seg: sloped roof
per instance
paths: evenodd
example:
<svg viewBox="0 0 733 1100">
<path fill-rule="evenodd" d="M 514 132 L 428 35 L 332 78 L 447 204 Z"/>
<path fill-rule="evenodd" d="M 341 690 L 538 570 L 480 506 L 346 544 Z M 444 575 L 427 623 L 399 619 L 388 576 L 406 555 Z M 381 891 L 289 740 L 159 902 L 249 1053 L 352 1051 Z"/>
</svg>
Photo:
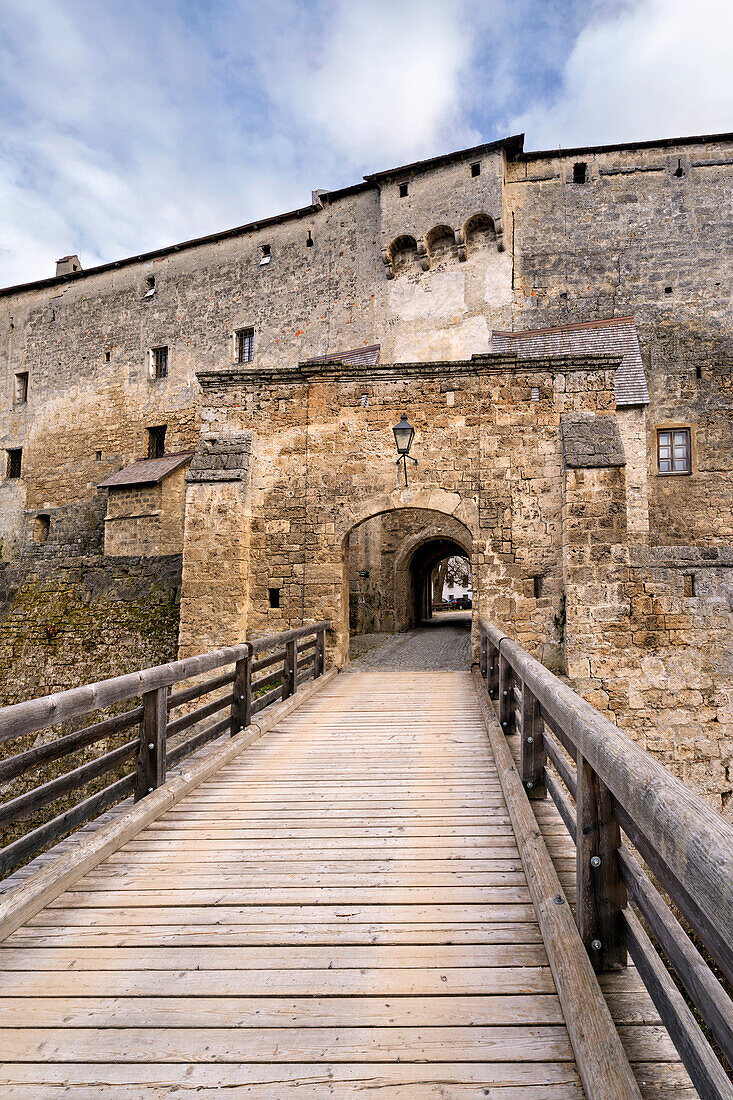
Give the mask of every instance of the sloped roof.
<svg viewBox="0 0 733 1100">
<path fill-rule="evenodd" d="M 195 451 L 190 450 L 163 456 L 159 458 L 139 460 L 117 472 L 98 484 L 98 488 L 112 488 L 131 487 L 137 485 L 158 483 L 175 470 L 190 460 Z"/>
<path fill-rule="evenodd" d="M 633 316 L 591 321 L 551 328 L 492 333 L 492 351 L 515 354 L 520 359 L 542 358 L 555 355 L 594 354 L 619 355 L 622 360 L 615 377 L 616 402 L 618 406 L 642 405 L 650 402 Z"/>
<path fill-rule="evenodd" d="M 359 348 L 312 358 L 306 360 L 300 365 L 318 365 L 332 363 L 342 363 L 348 366 L 377 366 L 381 345 L 377 344 L 372 346 Z"/>
</svg>

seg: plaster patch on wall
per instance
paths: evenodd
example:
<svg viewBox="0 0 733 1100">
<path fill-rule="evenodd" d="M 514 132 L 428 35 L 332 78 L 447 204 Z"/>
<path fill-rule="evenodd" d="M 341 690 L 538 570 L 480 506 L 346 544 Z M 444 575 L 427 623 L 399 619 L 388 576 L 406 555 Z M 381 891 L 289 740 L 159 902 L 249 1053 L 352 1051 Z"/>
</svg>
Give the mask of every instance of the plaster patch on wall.
<svg viewBox="0 0 733 1100">
<path fill-rule="evenodd" d="M 495 308 L 510 305 L 512 300 L 511 278 L 512 260 L 509 252 L 495 255 L 486 265 L 484 284 L 484 300 Z"/>
<path fill-rule="evenodd" d="M 395 363 L 410 362 L 470 359 L 473 354 L 488 351 L 490 338 L 488 324 L 485 316 L 472 316 L 447 327 L 430 329 L 429 331 L 405 333 L 397 337 L 395 344 L 394 359 Z"/>
<path fill-rule="evenodd" d="M 390 285 L 389 298 L 390 309 L 402 320 L 409 321 L 424 317 L 445 317 L 465 312 L 466 308 L 465 295 L 465 277 L 462 271 L 448 270 L 429 272 L 420 278 L 420 282 L 411 282 L 407 278 L 397 279 Z"/>
</svg>

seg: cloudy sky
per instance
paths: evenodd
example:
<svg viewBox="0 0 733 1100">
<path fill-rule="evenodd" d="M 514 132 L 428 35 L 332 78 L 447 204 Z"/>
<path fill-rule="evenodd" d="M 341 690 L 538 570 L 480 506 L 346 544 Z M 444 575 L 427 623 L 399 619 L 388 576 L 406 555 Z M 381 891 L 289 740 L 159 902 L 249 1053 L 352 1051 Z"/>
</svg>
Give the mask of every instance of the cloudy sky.
<svg viewBox="0 0 733 1100">
<path fill-rule="evenodd" d="M 305 205 L 314 187 L 333 188 L 356 182 L 365 173 L 524 131 L 526 148 L 542 149 L 733 130 L 733 80 L 729 48 L 733 39 L 733 4 L 728 0 L 0 0 L 0 286 L 52 275 L 56 257 L 77 251 L 85 267 Z"/>
</svg>

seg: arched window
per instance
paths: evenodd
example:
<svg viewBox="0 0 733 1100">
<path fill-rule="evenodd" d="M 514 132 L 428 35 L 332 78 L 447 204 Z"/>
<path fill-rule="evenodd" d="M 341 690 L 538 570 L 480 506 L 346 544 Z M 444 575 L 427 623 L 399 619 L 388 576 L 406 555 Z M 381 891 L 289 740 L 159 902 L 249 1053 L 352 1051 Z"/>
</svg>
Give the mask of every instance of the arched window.
<svg viewBox="0 0 733 1100">
<path fill-rule="evenodd" d="M 418 255 L 418 248 L 416 239 L 409 235 L 401 235 L 393 240 L 388 249 L 388 254 L 395 276 L 416 266 Z"/>
<path fill-rule="evenodd" d="M 39 514 L 35 517 L 33 529 L 33 540 L 37 543 L 43 543 L 47 541 L 50 533 L 50 516 L 46 514 Z"/>
<path fill-rule="evenodd" d="M 480 212 L 471 216 L 464 225 L 463 232 L 465 242 L 469 250 L 496 245 L 496 235 L 494 222 L 490 215 Z"/>
<path fill-rule="evenodd" d="M 439 225 L 432 228 L 426 236 L 426 246 L 430 259 L 437 261 L 457 254 L 457 247 L 454 230 L 449 225 Z"/>
</svg>

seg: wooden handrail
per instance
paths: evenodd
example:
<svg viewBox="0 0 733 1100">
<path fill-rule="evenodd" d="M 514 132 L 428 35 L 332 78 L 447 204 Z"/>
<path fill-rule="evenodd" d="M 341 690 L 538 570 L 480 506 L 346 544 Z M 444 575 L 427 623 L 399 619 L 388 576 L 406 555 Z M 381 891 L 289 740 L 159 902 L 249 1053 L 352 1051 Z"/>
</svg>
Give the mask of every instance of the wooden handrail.
<svg viewBox="0 0 733 1100">
<path fill-rule="evenodd" d="M 322 621 L 273 635 L 13 705 L 0 710 L 0 744 L 135 698 L 141 703 L 124 714 L 107 718 L 41 746 L 16 753 L 2 762 L 2 771 L 7 779 L 17 779 L 48 761 L 58 759 L 138 724 L 141 730 L 136 740 L 119 746 L 62 776 L 22 791 L 0 808 L 0 822 L 20 819 L 104 774 L 112 772 L 125 760 L 136 754 L 135 773 L 112 783 L 96 794 L 0 849 L 0 876 L 39 849 L 110 805 L 120 790 L 127 794 L 132 784 L 137 801 L 165 783 L 167 768 L 228 729 L 232 736 L 250 724 L 253 715 L 269 705 L 294 693 L 299 683 L 325 673 L 325 636 L 331 622 Z M 170 712 L 208 694 L 209 700 L 173 719 Z M 193 736 L 168 748 L 168 740 L 195 726 Z M 226 708 L 228 715 L 202 728 L 201 723 Z M 300 654 L 298 641 L 309 637 L 308 654 Z M 193 680 L 193 684 L 169 695 L 171 686 Z M 253 661 L 253 654 L 269 653 L 267 658 Z M 219 673 L 203 681 L 199 678 L 210 671 Z M 257 678 L 252 674 L 268 668 L 272 670 Z"/>
<path fill-rule="evenodd" d="M 634 741 L 491 622 L 480 620 L 481 646 L 480 674 L 490 696 L 497 701 L 500 725 L 506 735 L 520 734 L 519 773 L 529 798 L 552 797 L 576 845 L 577 898 L 576 923 L 596 970 L 624 967 L 628 948 L 699 1092 L 707 1097 L 733 1097 L 717 1058 L 689 1010 L 685 1009 L 671 978 L 663 979 L 664 966 L 628 904 L 627 891 L 675 968 L 676 973 L 722 1051 L 730 1059 L 733 1048 L 733 1004 L 645 872 L 621 840 L 622 830 L 730 981 L 733 977 L 733 826 Z"/>
</svg>

